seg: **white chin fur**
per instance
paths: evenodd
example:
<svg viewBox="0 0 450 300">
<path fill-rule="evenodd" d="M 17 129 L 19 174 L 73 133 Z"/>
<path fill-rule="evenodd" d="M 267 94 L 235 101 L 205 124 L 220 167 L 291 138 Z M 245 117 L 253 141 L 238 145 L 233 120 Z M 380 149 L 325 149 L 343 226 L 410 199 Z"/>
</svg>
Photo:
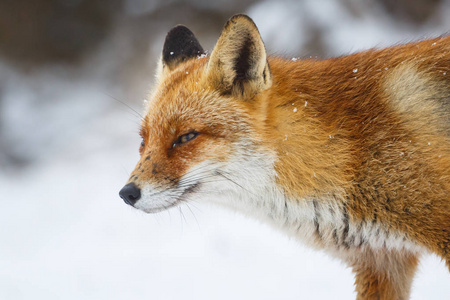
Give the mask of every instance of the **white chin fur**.
<svg viewBox="0 0 450 300">
<path fill-rule="evenodd" d="M 264 205 L 266 201 L 272 202 L 279 197 L 277 190 L 274 186 L 274 181 L 275 173 L 273 167 L 273 156 L 269 153 L 261 153 L 259 156 L 254 153 L 246 153 L 246 150 L 242 150 L 236 157 L 232 157 L 226 162 L 219 162 L 212 160 L 206 160 L 190 168 L 186 174 L 182 177 L 176 187 L 157 187 L 149 183 L 141 189 L 141 199 L 136 202 L 134 207 L 149 213 L 156 213 L 170 208 L 184 201 L 201 200 L 222 204 L 239 209 L 243 209 L 247 212 Z M 255 209 L 260 213 L 260 209 Z M 245 149 L 249 147 L 241 147 Z M 194 187 L 194 190 L 189 190 Z"/>
<path fill-rule="evenodd" d="M 183 193 L 176 190 L 177 189 L 159 190 L 157 189 L 150 184 L 148 184 L 141 189 L 141 198 L 135 203 L 134 207 L 143 211 L 147 213 L 156 213 L 170 208 L 176 205 L 180 196 Z"/>
<path fill-rule="evenodd" d="M 141 198 L 135 203 L 134 207 L 148 213 L 155 213 L 166 210 L 177 205 L 181 202 L 188 201 L 191 197 L 197 199 L 199 194 L 204 195 L 211 189 L 208 188 L 218 175 L 213 175 L 218 165 L 213 162 L 206 161 L 193 167 L 181 178 L 176 187 L 168 187 L 165 189 L 162 187 L 157 188 L 151 184 L 145 185 L 141 190 Z M 201 193 L 195 193 L 200 189 L 201 189 Z M 192 191 L 193 187 L 197 190 Z"/>
</svg>

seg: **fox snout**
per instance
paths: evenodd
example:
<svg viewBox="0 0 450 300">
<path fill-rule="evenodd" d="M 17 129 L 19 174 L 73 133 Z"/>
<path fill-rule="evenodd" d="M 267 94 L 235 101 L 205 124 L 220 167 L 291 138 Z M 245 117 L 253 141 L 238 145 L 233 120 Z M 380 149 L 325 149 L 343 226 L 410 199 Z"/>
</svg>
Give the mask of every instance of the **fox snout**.
<svg viewBox="0 0 450 300">
<path fill-rule="evenodd" d="M 127 204 L 133 206 L 141 197 L 141 192 L 140 188 L 136 186 L 133 182 L 127 184 L 120 190 L 119 195 L 124 201 Z"/>
</svg>

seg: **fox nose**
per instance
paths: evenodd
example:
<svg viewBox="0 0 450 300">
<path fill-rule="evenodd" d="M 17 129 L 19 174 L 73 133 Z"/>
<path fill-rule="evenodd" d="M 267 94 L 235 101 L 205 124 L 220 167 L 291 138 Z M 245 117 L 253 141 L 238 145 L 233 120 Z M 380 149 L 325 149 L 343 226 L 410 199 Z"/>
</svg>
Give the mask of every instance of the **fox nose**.
<svg viewBox="0 0 450 300">
<path fill-rule="evenodd" d="M 133 183 L 128 183 L 120 190 L 119 195 L 127 204 L 132 206 L 140 199 L 141 195 L 140 189 Z"/>
</svg>

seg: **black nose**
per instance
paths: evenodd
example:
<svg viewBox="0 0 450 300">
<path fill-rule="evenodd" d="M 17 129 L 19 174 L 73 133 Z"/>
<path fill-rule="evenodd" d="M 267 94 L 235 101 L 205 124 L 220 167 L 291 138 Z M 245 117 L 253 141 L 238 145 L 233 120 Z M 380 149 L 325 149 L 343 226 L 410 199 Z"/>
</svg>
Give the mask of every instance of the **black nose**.
<svg viewBox="0 0 450 300">
<path fill-rule="evenodd" d="M 119 193 L 120 197 L 128 204 L 132 206 L 140 199 L 141 195 L 140 189 L 133 183 L 129 183 L 122 188 Z"/>
</svg>

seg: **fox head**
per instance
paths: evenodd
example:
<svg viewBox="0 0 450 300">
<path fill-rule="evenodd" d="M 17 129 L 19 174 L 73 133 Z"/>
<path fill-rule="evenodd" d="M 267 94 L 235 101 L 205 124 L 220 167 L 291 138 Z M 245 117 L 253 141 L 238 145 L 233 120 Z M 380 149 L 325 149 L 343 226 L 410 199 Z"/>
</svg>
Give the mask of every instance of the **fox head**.
<svg viewBox="0 0 450 300">
<path fill-rule="evenodd" d="M 189 29 L 181 25 L 175 27 L 167 34 L 158 68 L 156 85 L 150 95 L 145 110 L 140 132 L 142 139 L 139 151 L 140 159 L 120 195 L 126 203 L 149 213 L 161 211 L 176 205 L 181 202 L 199 198 L 212 199 L 222 198 L 226 201 L 240 201 L 257 189 L 267 189 L 267 182 L 273 174 L 271 150 L 263 146 L 262 138 L 259 134 L 263 121 L 260 116 L 264 108 L 260 100 L 272 83 L 271 74 L 267 60 L 265 47 L 256 26 L 250 18 L 244 15 L 236 15 L 227 22 L 211 54 L 206 55 L 197 39 Z"/>
</svg>

